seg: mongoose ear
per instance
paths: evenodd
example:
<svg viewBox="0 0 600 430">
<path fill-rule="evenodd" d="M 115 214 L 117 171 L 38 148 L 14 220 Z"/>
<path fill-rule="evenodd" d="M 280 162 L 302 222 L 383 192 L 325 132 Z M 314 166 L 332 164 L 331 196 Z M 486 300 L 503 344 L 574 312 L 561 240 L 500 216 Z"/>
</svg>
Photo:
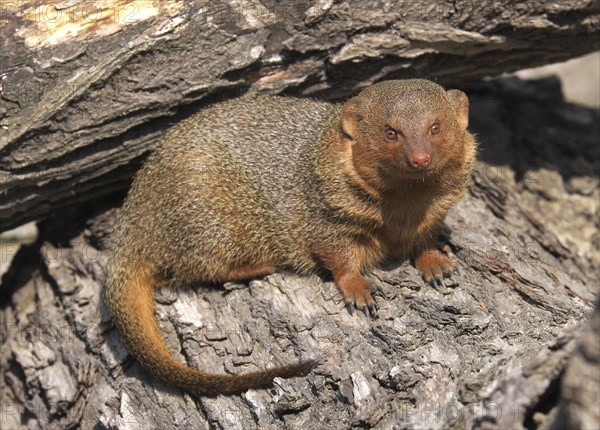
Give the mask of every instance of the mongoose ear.
<svg viewBox="0 0 600 430">
<path fill-rule="evenodd" d="M 469 101 L 467 95 L 463 92 L 459 90 L 454 89 L 452 90 L 448 90 L 447 94 L 452 102 L 455 106 L 458 118 L 459 123 L 463 130 L 467 128 L 469 119 Z"/>
<path fill-rule="evenodd" d="M 354 140 L 356 133 L 358 119 L 357 106 L 357 102 L 356 98 L 354 98 L 349 100 L 344 104 L 342 112 L 341 123 L 342 131 L 352 139 Z"/>
</svg>

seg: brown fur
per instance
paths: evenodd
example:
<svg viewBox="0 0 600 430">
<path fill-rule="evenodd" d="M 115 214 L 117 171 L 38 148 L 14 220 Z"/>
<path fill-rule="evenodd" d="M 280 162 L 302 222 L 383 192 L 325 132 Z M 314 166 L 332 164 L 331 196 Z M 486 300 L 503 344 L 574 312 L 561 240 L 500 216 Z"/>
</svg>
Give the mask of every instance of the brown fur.
<svg viewBox="0 0 600 430">
<path fill-rule="evenodd" d="M 411 257 L 426 281 L 433 282 L 453 269 L 450 260 L 435 248 L 441 225 L 448 210 L 459 201 L 468 184 L 475 155 L 475 139 L 466 129 L 468 122 L 468 100 L 464 94 L 424 80 L 387 81 L 371 86 L 341 106 L 307 100 L 272 97 L 233 100 L 211 107 L 174 126 L 138 173 L 125 203 L 115 231 L 110 275 L 105 298 L 126 347 L 151 374 L 194 394 L 232 393 L 269 385 L 275 376 L 286 377 L 302 374 L 316 364 L 311 360 L 285 367 L 241 375 L 215 375 L 194 370 L 175 360 L 166 346 L 154 316 L 154 290 L 167 281 L 177 284 L 231 281 L 268 274 L 279 268 L 308 274 L 321 266 L 330 269 L 346 303 L 373 314 L 377 309 L 370 291 L 372 283 L 363 274 L 388 257 Z"/>
</svg>

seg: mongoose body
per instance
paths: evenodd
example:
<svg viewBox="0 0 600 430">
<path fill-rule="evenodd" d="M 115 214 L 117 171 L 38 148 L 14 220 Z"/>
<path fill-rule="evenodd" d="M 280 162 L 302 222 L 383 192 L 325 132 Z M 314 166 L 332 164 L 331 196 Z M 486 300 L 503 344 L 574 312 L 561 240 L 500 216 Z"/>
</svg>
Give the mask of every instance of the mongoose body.
<svg viewBox="0 0 600 430">
<path fill-rule="evenodd" d="M 154 375 L 194 394 L 232 393 L 269 385 L 275 376 L 287 377 L 302 373 L 315 364 L 311 361 L 243 375 L 213 375 L 190 368 L 174 359 L 165 344 L 154 316 L 154 290 L 167 282 L 182 285 L 240 280 L 271 273 L 277 268 L 307 274 L 323 267 L 331 271 L 346 303 L 373 315 L 377 310 L 364 273 L 387 258 L 412 257 L 425 280 L 434 284 L 452 270 L 452 263 L 435 248 L 439 230 L 447 211 L 459 200 L 468 185 L 475 154 L 475 139 L 466 129 L 468 121 L 468 100 L 464 94 L 424 80 L 388 81 L 371 86 L 343 105 L 279 97 L 260 97 L 232 100 L 210 107 L 173 126 L 137 174 L 116 225 L 106 300 L 114 321 L 129 351 Z"/>
</svg>

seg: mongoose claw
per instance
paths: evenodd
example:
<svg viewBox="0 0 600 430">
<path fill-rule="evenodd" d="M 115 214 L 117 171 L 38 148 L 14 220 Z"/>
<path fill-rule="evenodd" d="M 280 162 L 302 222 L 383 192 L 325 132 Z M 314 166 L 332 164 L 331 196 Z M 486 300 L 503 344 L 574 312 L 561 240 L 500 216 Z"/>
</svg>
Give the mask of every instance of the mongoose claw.
<svg viewBox="0 0 600 430">
<path fill-rule="evenodd" d="M 346 308 L 349 314 L 351 315 L 355 314 L 354 313 L 355 304 L 353 300 L 350 300 L 346 302 Z"/>
<path fill-rule="evenodd" d="M 369 304 L 365 304 L 360 307 L 360 310 L 368 317 L 374 319 L 378 317 L 378 308 L 377 304 L 373 302 Z M 357 306 L 353 300 L 346 303 L 346 309 L 350 315 L 354 315 L 354 310 Z"/>
<path fill-rule="evenodd" d="M 444 279 L 443 275 L 438 274 L 432 277 L 432 286 L 435 288 L 440 288 L 444 286 Z"/>
<path fill-rule="evenodd" d="M 431 270 L 430 270 L 425 271 L 420 273 L 422 278 L 427 284 L 436 289 L 442 285 L 443 285 L 443 280 L 442 273 L 436 274 Z"/>
<path fill-rule="evenodd" d="M 361 309 L 365 314 L 367 316 L 373 319 L 377 318 L 378 314 L 378 307 L 375 302 L 371 304 L 365 304 Z"/>
</svg>

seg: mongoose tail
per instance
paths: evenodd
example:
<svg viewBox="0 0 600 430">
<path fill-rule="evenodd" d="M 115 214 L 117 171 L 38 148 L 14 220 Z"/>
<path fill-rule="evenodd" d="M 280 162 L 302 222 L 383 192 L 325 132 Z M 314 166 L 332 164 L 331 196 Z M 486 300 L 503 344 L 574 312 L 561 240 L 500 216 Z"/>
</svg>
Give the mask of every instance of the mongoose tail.
<svg viewBox="0 0 600 430">
<path fill-rule="evenodd" d="M 111 312 L 113 320 L 129 352 L 141 363 L 144 368 L 157 378 L 172 384 L 189 393 L 200 395 L 231 394 L 243 392 L 252 388 L 263 388 L 271 386 L 274 378 L 278 377 L 285 378 L 304 375 L 318 363 L 315 359 L 265 370 L 237 375 L 221 375 L 198 371 L 179 362 L 168 349 L 155 318 L 155 290 L 158 284 L 147 268 L 142 266 L 130 271 L 130 275 L 113 277 L 106 291 L 106 301 Z"/>
</svg>

